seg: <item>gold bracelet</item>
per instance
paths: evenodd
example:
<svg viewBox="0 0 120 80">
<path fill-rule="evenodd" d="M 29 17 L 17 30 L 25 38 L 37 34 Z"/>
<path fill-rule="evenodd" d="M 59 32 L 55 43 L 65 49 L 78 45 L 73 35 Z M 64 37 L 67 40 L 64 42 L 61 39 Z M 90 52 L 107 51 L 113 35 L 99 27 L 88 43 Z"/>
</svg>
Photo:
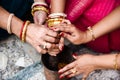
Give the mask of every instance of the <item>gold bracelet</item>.
<svg viewBox="0 0 120 80">
<path fill-rule="evenodd" d="M 42 6 L 40 6 L 36 7 L 32 8 L 32 9 L 31 13 L 33 16 L 34 12 L 39 11 L 44 11 L 48 14 L 49 14 L 49 10 L 46 8 Z"/>
<path fill-rule="evenodd" d="M 22 42 L 25 42 L 26 34 L 27 28 L 30 23 L 30 21 L 26 21 L 22 32 Z"/>
<path fill-rule="evenodd" d="M 88 26 L 90 27 L 86 28 L 90 31 L 92 37 L 92 41 L 96 40 L 95 39 L 94 33 L 92 27 Z"/>
<path fill-rule="evenodd" d="M 12 32 L 11 28 L 11 24 L 12 18 L 14 14 L 12 13 L 11 13 L 8 18 L 7 25 L 7 30 L 10 35 Z"/>
<path fill-rule="evenodd" d="M 47 21 L 48 27 L 51 27 L 60 23 L 65 19 L 62 18 L 56 18 L 52 19 L 48 19 Z"/>
<path fill-rule="evenodd" d="M 118 70 L 117 58 L 118 58 L 119 53 L 115 55 L 115 59 L 114 68 L 116 70 Z"/>
</svg>

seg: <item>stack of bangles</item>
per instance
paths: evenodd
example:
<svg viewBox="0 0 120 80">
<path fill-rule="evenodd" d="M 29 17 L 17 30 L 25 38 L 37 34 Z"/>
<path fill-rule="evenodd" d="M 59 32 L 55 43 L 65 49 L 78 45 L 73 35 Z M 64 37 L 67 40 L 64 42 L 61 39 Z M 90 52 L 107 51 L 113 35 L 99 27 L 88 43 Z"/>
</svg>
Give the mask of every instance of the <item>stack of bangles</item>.
<svg viewBox="0 0 120 80">
<path fill-rule="evenodd" d="M 48 15 L 49 13 L 48 5 L 46 3 L 42 2 L 34 2 L 31 8 L 32 8 L 31 13 L 33 16 L 35 12 L 38 11 L 43 11 L 47 13 Z"/>
<path fill-rule="evenodd" d="M 49 15 L 47 21 L 48 27 L 53 27 L 53 26 L 62 22 L 63 22 L 64 19 L 65 21 L 66 15 L 65 13 L 52 13 L 50 14 Z"/>
<path fill-rule="evenodd" d="M 26 34 L 27 28 L 30 23 L 30 21 L 26 20 L 28 21 L 24 21 L 22 26 L 21 28 L 20 35 L 20 39 L 23 41 L 21 42 L 25 42 L 26 36 Z"/>
<path fill-rule="evenodd" d="M 118 70 L 119 69 L 118 62 L 118 58 L 119 54 L 118 52 L 115 56 L 114 65 L 114 70 Z"/>
</svg>

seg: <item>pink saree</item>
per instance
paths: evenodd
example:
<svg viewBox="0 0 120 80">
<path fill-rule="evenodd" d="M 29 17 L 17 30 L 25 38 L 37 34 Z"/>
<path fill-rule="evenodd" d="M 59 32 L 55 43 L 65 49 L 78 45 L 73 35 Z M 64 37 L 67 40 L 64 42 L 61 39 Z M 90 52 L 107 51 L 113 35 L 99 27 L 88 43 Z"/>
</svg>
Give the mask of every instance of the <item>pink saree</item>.
<svg viewBox="0 0 120 80">
<path fill-rule="evenodd" d="M 79 29 L 84 31 L 86 30 L 88 26 L 93 26 L 95 24 L 108 14 L 115 8 L 119 5 L 120 5 L 120 0 L 66 0 L 66 6 L 65 13 L 66 13 L 68 17 L 67 18 Z M 86 45 L 95 51 L 102 52 L 109 52 L 113 50 L 120 50 L 120 29 L 105 35 L 99 38 L 98 38 L 94 41 L 87 43 Z"/>
</svg>

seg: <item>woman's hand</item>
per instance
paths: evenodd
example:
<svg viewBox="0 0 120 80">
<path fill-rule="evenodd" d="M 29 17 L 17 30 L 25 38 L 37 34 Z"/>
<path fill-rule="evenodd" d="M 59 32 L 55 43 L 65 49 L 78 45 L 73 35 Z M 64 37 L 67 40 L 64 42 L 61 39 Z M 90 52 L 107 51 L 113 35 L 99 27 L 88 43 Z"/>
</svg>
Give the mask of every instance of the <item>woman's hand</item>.
<svg viewBox="0 0 120 80">
<path fill-rule="evenodd" d="M 48 53 L 53 56 L 55 56 L 60 52 L 63 50 L 64 46 L 64 38 L 62 36 L 59 41 L 59 44 L 58 42 L 54 48 L 52 48 L 48 49 Z"/>
<path fill-rule="evenodd" d="M 59 48 L 58 44 L 55 44 L 59 42 L 59 39 L 56 37 L 58 37 L 58 33 L 48 28 L 44 25 L 42 25 L 32 24 L 32 23 L 28 25 L 28 27 L 26 35 L 26 41 L 31 44 L 34 48 L 36 48 L 38 52 L 42 53 L 53 52 L 51 51 L 58 53 L 60 51 Z M 58 49 L 54 51 L 53 49 Z"/>
<path fill-rule="evenodd" d="M 83 76 L 83 80 L 86 78 L 87 78 L 87 77 L 89 74 L 91 72 L 97 69 L 96 68 L 93 58 L 94 60 L 94 55 L 86 54 L 84 55 L 76 56 L 76 60 L 73 62 L 67 65 L 63 68 L 59 70 L 60 76 L 60 78 L 67 77 L 69 78 L 77 75 L 82 74 Z"/>
<path fill-rule="evenodd" d="M 43 25 L 47 17 L 47 13 L 44 11 L 36 11 L 34 14 L 33 19 L 34 17 L 34 23 L 39 24 L 41 25 L 42 23 Z"/>
<path fill-rule="evenodd" d="M 85 43 L 89 41 L 89 37 L 88 39 L 87 35 L 88 37 L 87 32 L 80 31 L 80 30 L 76 28 L 73 24 L 58 24 L 60 25 L 56 25 L 54 28 L 55 31 L 62 31 L 61 34 L 62 36 L 68 39 L 68 40 L 74 44 L 78 45 L 79 44 Z"/>
</svg>

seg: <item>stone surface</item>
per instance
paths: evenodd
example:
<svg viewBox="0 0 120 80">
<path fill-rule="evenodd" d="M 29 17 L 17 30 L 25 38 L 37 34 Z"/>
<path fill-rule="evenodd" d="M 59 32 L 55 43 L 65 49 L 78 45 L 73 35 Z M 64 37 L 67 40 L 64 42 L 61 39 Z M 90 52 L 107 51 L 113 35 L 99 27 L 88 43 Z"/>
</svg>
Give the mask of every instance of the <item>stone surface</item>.
<svg viewBox="0 0 120 80">
<path fill-rule="evenodd" d="M 40 61 L 41 57 L 42 56 L 38 53 L 37 52 L 33 47 L 30 47 L 32 46 L 26 43 L 22 43 L 17 37 L 13 36 L 12 36 L 8 38 L 0 41 L 0 53 L 4 54 L 4 56 L 5 54 L 8 60 L 7 65 L 7 66 L 4 70 L 0 70 L 0 80 L 32 80 L 30 79 L 35 80 L 45 80 L 44 74 L 43 67 Z M 17 65 L 16 64 L 20 59 L 21 58 L 24 58 L 24 60 L 22 59 L 21 62 L 22 63 L 23 63 L 25 64 Z M 37 77 L 36 79 L 36 75 L 39 75 L 38 79 Z M 25 65 L 23 66 L 20 65 Z M 25 62 L 22 62 L 23 61 Z"/>
<path fill-rule="evenodd" d="M 37 52 L 34 48 L 30 45 L 26 43 L 22 43 L 17 37 L 13 36 L 12 36 L 7 39 L 0 41 L 0 53 L 5 54 L 8 59 L 7 66 L 4 70 L 0 70 L 0 80 L 45 80 L 44 72 L 43 67 L 43 66 L 40 61 L 41 59 L 41 55 L 38 53 Z M 86 79 L 89 80 L 120 80 L 120 73 L 119 71 L 111 70 L 97 70 L 92 72 L 91 72 L 88 78 Z M 99 54 L 92 51 L 91 50 L 84 47 L 74 46 L 72 44 L 71 48 L 72 48 L 80 54 L 86 53 L 97 54 Z M 21 57 L 25 57 L 24 64 L 26 64 L 25 67 L 22 67 L 18 65 L 15 65 L 15 64 Z M 81 80 L 81 77 L 83 76 L 76 76 L 76 77 L 71 80 Z"/>
</svg>

